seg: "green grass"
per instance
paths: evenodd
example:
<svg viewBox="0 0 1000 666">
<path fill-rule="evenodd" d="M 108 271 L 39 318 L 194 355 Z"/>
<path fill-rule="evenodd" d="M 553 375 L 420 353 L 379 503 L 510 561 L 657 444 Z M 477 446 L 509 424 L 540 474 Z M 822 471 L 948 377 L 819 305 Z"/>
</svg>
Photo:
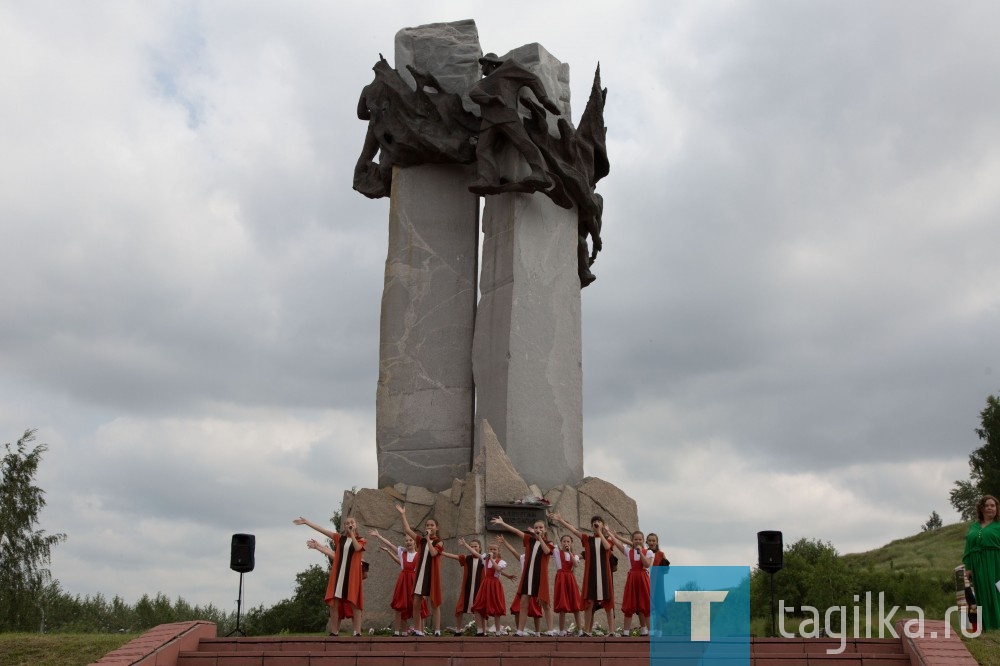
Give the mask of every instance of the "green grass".
<svg viewBox="0 0 1000 666">
<path fill-rule="evenodd" d="M 977 661 L 980 666 L 1000 666 L 1000 629 L 987 632 L 983 632 L 978 638 L 970 639 L 963 638 L 963 641 L 973 658 Z"/>
<path fill-rule="evenodd" d="M 851 566 L 908 571 L 931 571 L 951 574 L 955 567 L 961 564 L 961 560 L 964 549 L 965 537 L 968 527 L 968 523 L 958 523 L 891 542 L 883 547 L 860 554 L 847 554 L 842 556 L 843 561 Z"/>
<path fill-rule="evenodd" d="M 0 633 L 0 663 L 4 666 L 86 666 L 137 637 L 139 634 L 45 634 L 23 633 Z"/>
<path fill-rule="evenodd" d="M 865 553 L 842 555 L 844 561 L 852 566 L 870 568 L 926 572 L 951 576 L 955 567 L 961 564 L 968 523 L 958 523 L 891 542 L 885 546 Z M 976 638 L 962 638 L 965 645 L 980 666 L 1000 666 L 1000 631 L 988 631 Z"/>
</svg>

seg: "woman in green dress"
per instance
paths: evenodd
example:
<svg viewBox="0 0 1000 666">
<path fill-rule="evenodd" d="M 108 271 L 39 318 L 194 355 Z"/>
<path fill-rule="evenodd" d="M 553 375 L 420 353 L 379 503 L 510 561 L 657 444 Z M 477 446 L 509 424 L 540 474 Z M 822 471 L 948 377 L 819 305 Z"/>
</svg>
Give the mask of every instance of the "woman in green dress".
<svg viewBox="0 0 1000 666">
<path fill-rule="evenodd" d="M 1000 591 L 997 586 L 1000 581 L 1000 518 L 997 498 L 991 495 L 985 495 L 976 504 L 977 520 L 972 523 L 967 534 L 963 562 L 973 584 L 977 602 L 980 626 L 985 630 L 1000 629 Z"/>
</svg>

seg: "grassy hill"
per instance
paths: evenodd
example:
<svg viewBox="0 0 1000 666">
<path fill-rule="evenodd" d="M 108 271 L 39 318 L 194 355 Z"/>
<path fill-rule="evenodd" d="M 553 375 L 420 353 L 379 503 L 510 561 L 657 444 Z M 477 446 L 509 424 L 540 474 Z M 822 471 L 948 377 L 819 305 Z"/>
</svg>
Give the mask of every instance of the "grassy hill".
<svg viewBox="0 0 1000 666">
<path fill-rule="evenodd" d="M 961 563 L 968 523 L 958 523 L 890 542 L 886 546 L 863 553 L 842 555 L 842 560 L 852 568 L 876 569 L 925 573 L 932 576 L 952 576 L 954 568 Z M 1000 666 L 1000 631 L 984 632 L 978 639 L 962 638 L 972 655 L 981 666 Z"/>
<path fill-rule="evenodd" d="M 895 570 L 897 571 L 930 572 L 951 575 L 953 569 L 961 563 L 968 523 L 958 523 L 893 541 L 880 548 L 858 554 L 846 554 L 842 556 L 843 561 L 851 567 Z"/>
</svg>

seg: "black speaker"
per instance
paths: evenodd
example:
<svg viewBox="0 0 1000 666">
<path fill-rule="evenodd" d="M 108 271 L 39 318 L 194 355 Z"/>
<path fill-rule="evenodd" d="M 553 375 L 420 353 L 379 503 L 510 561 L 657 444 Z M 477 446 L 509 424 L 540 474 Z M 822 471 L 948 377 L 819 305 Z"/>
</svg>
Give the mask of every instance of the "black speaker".
<svg viewBox="0 0 1000 666">
<path fill-rule="evenodd" d="M 251 534 L 233 534 L 231 544 L 231 555 L 230 568 L 234 571 L 242 573 L 253 571 L 255 564 L 254 560 L 255 540 L 255 536 Z"/>
<path fill-rule="evenodd" d="M 783 544 L 782 533 L 779 531 L 761 531 L 757 533 L 758 541 L 758 565 L 761 570 L 773 574 L 783 568 Z"/>
</svg>

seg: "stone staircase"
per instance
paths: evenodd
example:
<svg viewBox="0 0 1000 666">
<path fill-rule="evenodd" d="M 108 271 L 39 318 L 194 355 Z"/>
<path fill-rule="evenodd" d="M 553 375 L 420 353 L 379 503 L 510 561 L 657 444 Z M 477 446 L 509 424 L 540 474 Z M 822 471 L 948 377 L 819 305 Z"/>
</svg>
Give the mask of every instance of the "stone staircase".
<svg viewBox="0 0 1000 666">
<path fill-rule="evenodd" d="M 180 623 L 159 627 L 95 663 L 101 666 L 501 666 L 646 666 L 650 664 L 649 640 L 642 638 L 554 638 L 546 637 L 516 638 L 434 637 L 412 638 L 378 637 L 215 637 L 211 623 Z M 977 666 L 958 637 L 953 635 L 945 639 L 942 622 L 939 635 L 928 628 L 929 638 L 871 639 L 847 639 L 842 648 L 839 639 L 752 639 L 750 666 Z"/>
</svg>

